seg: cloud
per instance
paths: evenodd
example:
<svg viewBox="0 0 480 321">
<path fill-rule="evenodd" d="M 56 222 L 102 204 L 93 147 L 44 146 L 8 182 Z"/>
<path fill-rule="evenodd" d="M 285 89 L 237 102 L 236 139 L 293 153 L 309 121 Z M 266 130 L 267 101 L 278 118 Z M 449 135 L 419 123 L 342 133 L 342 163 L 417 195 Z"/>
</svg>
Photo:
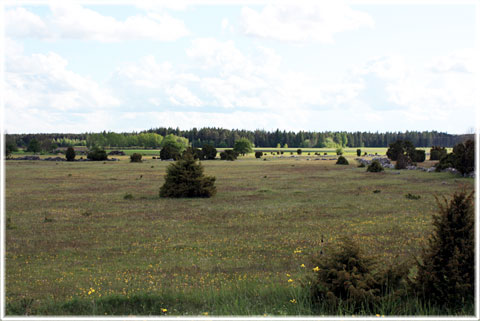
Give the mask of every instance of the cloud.
<svg viewBox="0 0 480 321">
<path fill-rule="evenodd" d="M 168 108 L 174 110 L 181 108 L 205 108 L 209 111 L 216 110 L 251 110 L 277 112 L 294 108 L 310 110 L 332 108 L 353 99 L 361 88 L 361 84 L 351 82 L 333 83 L 324 83 L 312 76 L 299 72 L 286 70 L 282 63 L 282 59 L 273 49 L 262 46 L 257 47 L 248 52 L 239 50 L 233 41 L 220 41 L 213 38 L 199 38 L 193 40 L 191 45 L 186 51 L 188 59 L 183 67 L 164 61 L 159 61 L 153 56 L 146 56 L 136 62 L 125 64 L 117 69 L 109 83 L 122 100 L 131 102 L 131 106 L 138 105 L 151 106 L 157 109 Z"/>
<path fill-rule="evenodd" d="M 439 64 L 448 67 L 443 69 L 432 69 L 432 62 L 425 66 L 414 68 L 405 62 L 404 58 L 397 56 L 390 56 L 372 59 L 359 68 L 355 70 L 354 75 L 358 82 L 363 83 L 363 88 L 355 99 L 357 106 L 367 107 L 373 112 L 395 115 L 409 121 L 431 124 L 431 128 L 438 128 L 437 123 L 447 124 L 457 119 L 460 124 L 461 118 L 474 119 L 475 101 L 475 79 L 473 74 L 466 72 L 453 71 L 451 67 L 456 64 Z M 451 54 L 435 59 L 433 65 L 438 66 L 438 62 L 453 61 L 452 57 L 459 57 L 455 54 Z"/>
<path fill-rule="evenodd" d="M 48 28 L 45 22 L 38 16 L 30 12 L 23 8 L 19 7 L 9 10 L 7 10 L 5 14 L 5 29 L 8 36 L 13 37 L 44 37 L 48 36 Z"/>
<path fill-rule="evenodd" d="M 14 50 L 6 52 L 5 63 L 5 78 L 6 82 L 5 93 L 5 109 L 20 114 L 31 114 L 35 112 L 47 111 L 52 113 L 94 110 L 98 108 L 107 108 L 119 105 L 120 101 L 110 93 L 108 89 L 101 86 L 94 81 L 68 70 L 68 60 L 55 53 L 25 55 L 19 45 Z M 7 38 L 7 44 L 14 44 L 15 42 Z M 7 118 L 7 123 L 12 120 Z"/>
<path fill-rule="evenodd" d="M 22 8 L 7 10 L 5 14 L 7 23 L 6 28 L 6 34 L 11 37 L 34 37 L 44 39 L 73 39 L 90 40 L 102 42 L 117 42 L 129 40 L 146 39 L 157 41 L 173 41 L 190 34 L 183 21 L 172 17 L 165 13 L 150 12 L 145 15 L 132 15 L 121 21 L 113 17 L 103 15 L 94 10 L 70 3 L 66 4 L 56 3 L 50 7 L 51 16 L 43 20 L 37 15 Z"/>
<path fill-rule="evenodd" d="M 470 49 L 464 49 L 452 53 L 446 56 L 437 57 L 433 59 L 432 63 L 428 67 L 432 72 L 441 73 L 453 72 L 468 73 L 474 73 L 478 65 L 478 59 L 476 59 L 474 50 Z"/>
<path fill-rule="evenodd" d="M 244 7 L 241 12 L 241 23 L 244 34 L 257 37 L 282 41 L 293 42 L 312 42 L 329 43 L 333 41 L 333 36 L 338 33 L 346 31 L 358 29 L 364 27 L 374 27 L 374 20 L 366 13 L 359 11 L 355 11 L 343 2 L 339 1 L 331 2 L 319 2 L 315 3 L 308 3 L 308 5 L 267 5 L 259 12 L 248 7 Z"/>
</svg>

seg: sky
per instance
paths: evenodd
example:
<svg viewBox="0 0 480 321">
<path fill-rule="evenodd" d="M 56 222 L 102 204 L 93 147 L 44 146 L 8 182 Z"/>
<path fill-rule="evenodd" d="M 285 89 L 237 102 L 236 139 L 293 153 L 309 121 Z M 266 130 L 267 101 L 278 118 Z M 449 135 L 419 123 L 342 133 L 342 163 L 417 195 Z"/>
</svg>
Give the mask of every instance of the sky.
<svg viewBox="0 0 480 321">
<path fill-rule="evenodd" d="M 335 1 L 251 2 L 209 3 L 170 1 L 147 1 L 105 5 L 83 4 L 67 1 L 17 6 L 10 3 L 4 9 L 5 47 L 4 129 L 8 133 L 75 133 L 107 131 L 128 132 L 160 127 L 178 127 L 182 129 L 214 127 L 246 129 L 332 131 L 379 131 L 434 130 L 456 134 L 465 133 L 475 126 L 478 91 L 478 70 L 475 5 L 466 3 L 381 4 Z"/>
</svg>

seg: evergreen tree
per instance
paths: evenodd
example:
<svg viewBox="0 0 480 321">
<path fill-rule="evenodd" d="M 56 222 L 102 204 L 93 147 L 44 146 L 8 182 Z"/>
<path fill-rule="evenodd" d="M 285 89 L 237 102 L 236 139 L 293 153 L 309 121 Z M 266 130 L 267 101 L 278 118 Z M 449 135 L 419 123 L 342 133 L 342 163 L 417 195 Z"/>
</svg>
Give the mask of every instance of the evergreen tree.
<svg viewBox="0 0 480 321">
<path fill-rule="evenodd" d="M 76 154 L 73 148 L 74 147 L 68 147 L 66 151 L 66 157 L 67 161 L 74 161 Z"/>
<path fill-rule="evenodd" d="M 171 197 L 175 198 L 184 197 L 210 197 L 216 194 L 216 187 L 214 186 L 215 178 L 216 177 L 204 176 L 202 165 L 196 161 L 191 153 L 186 153 L 184 157 L 169 165 L 165 179 L 165 183 L 160 189 L 160 197 Z"/>
<path fill-rule="evenodd" d="M 474 251 L 475 247 L 474 240 L 474 215 L 473 192 L 468 195 L 463 191 L 454 194 L 452 199 L 449 203 L 445 197 L 441 203 L 437 198 L 439 213 L 433 216 L 434 230 L 429 240 L 428 247 L 423 250 L 421 260 L 417 261 L 418 272 L 413 284 L 415 290 L 425 301 L 454 308 L 458 308 L 473 302 L 474 296 L 475 258 Z"/>
<path fill-rule="evenodd" d="M 33 138 L 34 139 L 31 139 L 29 143 L 26 151 L 29 152 L 33 152 L 35 154 L 41 151 L 41 148 L 39 143 L 37 139 Z"/>
</svg>

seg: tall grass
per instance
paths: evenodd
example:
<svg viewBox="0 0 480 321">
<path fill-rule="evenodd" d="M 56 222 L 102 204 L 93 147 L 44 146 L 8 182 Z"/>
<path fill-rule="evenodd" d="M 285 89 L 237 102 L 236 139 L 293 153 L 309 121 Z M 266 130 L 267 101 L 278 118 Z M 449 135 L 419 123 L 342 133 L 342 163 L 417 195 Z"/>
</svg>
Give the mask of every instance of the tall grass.
<svg viewBox="0 0 480 321">
<path fill-rule="evenodd" d="M 316 305 L 312 304 L 308 287 L 286 287 L 273 284 L 266 287 L 260 287 L 256 284 L 247 281 L 238 283 L 235 287 L 224 288 L 217 290 L 213 288 L 206 291 L 195 290 L 186 292 L 180 291 L 165 291 L 157 293 L 140 293 L 132 295 L 113 295 L 92 299 L 78 297 L 68 301 L 46 301 L 37 306 L 33 300 L 24 299 L 6 304 L 7 315 L 82 315 L 199 315 L 213 315 L 220 316 L 225 315 L 260 316 L 306 316 L 310 315 L 325 316 L 350 316 L 354 315 L 373 316 L 377 315 L 386 316 L 410 316 L 459 315 L 466 316 L 474 314 L 474 304 L 467 305 L 458 311 L 423 303 L 415 297 L 406 297 L 402 298 L 386 297 L 372 308 L 365 307 L 354 313 L 354 307 L 342 302 L 335 306 L 324 302 Z"/>
</svg>

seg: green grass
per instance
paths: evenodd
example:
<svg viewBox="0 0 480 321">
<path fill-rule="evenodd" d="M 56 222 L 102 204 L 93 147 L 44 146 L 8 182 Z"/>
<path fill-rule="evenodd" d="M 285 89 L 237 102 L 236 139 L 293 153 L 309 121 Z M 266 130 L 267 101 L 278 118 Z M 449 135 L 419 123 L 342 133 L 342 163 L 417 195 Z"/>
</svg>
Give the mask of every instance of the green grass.
<svg viewBox="0 0 480 321">
<path fill-rule="evenodd" d="M 437 210 L 433 195 L 449 195 L 463 184 L 473 190 L 473 180 L 454 176 L 448 173 L 433 173 L 387 170 L 383 173 L 368 173 L 349 156 L 350 166 L 334 165 L 335 161 L 280 159 L 262 161 L 246 157 L 234 162 L 218 161 L 203 161 L 206 174 L 216 176 L 217 195 L 210 199 L 159 199 L 158 194 L 168 162 L 147 159 L 142 163 L 130 163 L 126 155 L 119 162 L 60 162 L 6 161 L 6 214 L 15 228 L 6 230 L 6 299 L 8 313 L 13 314 L 23 306 L 40 314 L 111 314 L 121 314 L 127 311 L 112 307 L 93 310 L 92 304 L 98 307 L 103 300 L 126 300 L 135 296 L 163 298 L 159 302 L 173 302 L 166 307 L 171 313 L 194 315 L 204 312 L 212 314 L 277 315 L 316 314 L 306 303 L 296 304 L 289 302 L 297 294 L 297 303 L 303 296 L 300 282 L 311 269 L 310 257 L 322 248 L 320 239 L 323 234 L 327 245 L 334 245 L 340 237 L 351 236 L 366 250 L 384 264 L 411 259 L 420 252 L 431 230 L 431 217 Z M 435 308 L 421 310 L 416 307 L 412 313 L 434 313 Z M 422 196 L 413 202 L 404 196 L 409 193 Z M 64 307 L 77 302 L 80 310 Z M 138 314 L 157 313 L 146 308 Z M 124 199 L 125 194 L 131 194 L 134 198 Z M 45 217 L 54 220 L 46 224 Z"/>
</svg>

